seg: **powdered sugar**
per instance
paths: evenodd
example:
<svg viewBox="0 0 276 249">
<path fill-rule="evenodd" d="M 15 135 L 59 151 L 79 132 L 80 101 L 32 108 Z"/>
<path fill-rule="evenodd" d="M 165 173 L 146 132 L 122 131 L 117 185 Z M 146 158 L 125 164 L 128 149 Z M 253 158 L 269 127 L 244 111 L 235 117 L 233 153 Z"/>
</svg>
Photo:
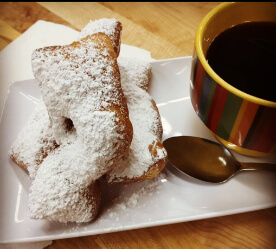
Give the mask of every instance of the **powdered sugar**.
<svg viewBox="0 0 276 249">
<path fill-rule="evenodd" d="M 63 222 L 73 221 L 82 222 L 91 220 L 91 212 L 94 207 L 86 197 L 89 185 L 105 173 L 113 163 L 115 158 L 119 159 L 123 155 L 122 148 L 127 148 L 131 138 L 131 134 L 123 134 L 128 116 L 126 103 L 121 89 L 116 58 L 109 39 L 103 34 L 98 34 L 81 40 L 68 46 L 52 47 L 36 50 L 32 57 L 32 64 L 35 77 L 39 80 L 43 99 L 47 107 L 55 139 L 60 146 L 42 162 L 30 190 L 29 207 L 32 218 L 56 220 Z M 117 112 L 123 117 L 124 123 L 119 118 Z M 75 127 L 68 129 L 68 122 Z M 115 106 L 116 112 L 108 109 Z M 122 154 L 117 154 L 120 148 Z"/>
<path fill-rule="evenodd" d="M 142 213 L 134 213 L 130 210 L 138 210 L 147 207 L 152 209 L 156 204 L 159 197 L 158 196 L 162 190 L 165 186 L 167 176 L 166 172 L 162 172 L 153 179 L 141 182 L 131 184 L 118 185 L 120 184 L 115 184 L 114 188 L 109 188 L 106 186 L 105 192 L 108 197 L 107 201 L 109 207 L 105 211 L 105 215 L 101 218 L 101 222 L 105 222 L 104 217 L 107 217 L 110 227 L 120 227 L 119 222 L 127 217 L 135 222 L 136 218 Z M 120 217 L 122 213 L 125 217 Z M 112 221 L 115 222 L 112 225 Z"/>
<path fill-rule="evenodd" d="M 81 45 L 75 49 L 68 47 L 60 47 L 44 49 L 42 51 L 38 50 L 33 54 L 32 63 L 35 76 L 39 81 L 41 86 L 43 99 L 47 107 L 51 119 L 55 137 L 58 143 L 67 142 L 68 134 L 73 135 L 64 128 L 64 117 L 71 119 L 77 128 L 76 122 L 83 117 L 89 119 L 91 113 L 96 110 L 107 109 L 111 103 L 119 104 L 120 100 L 123 98 L 121 93 L 113 89 L 121 84 L 119 77 L 114 77 L 115 73 L 113 67 L 116 66 L 116 61 L 102 54 L 101 50 L 96 48 L 97 44 L 91 44 L 88 41 L 79 43 Z M 84 130 L 78 130 L 78 137 L 88 133 Z M 88 120 L 83 120 L 79 121 L 84 123 Z M 71 139 L 74 140 L 75 136 Z"/>
<path fill-rule="evenodd" d="M 144 90 L 148 89 L 150 69 L 150 65 L 148 62 L 139 60 L 134 58 L 119 58 L 118 61 L 121 74 L 121 82 L 124 93 L 126 97 L 129 110 L 130 119 L 132 123 L 134 132 L 133 137 L 128 156 L 123 159 L 116 168 L 112 169 L 108 174 L 109 176 L 108 180 L 111 181 L 115 180 L 118 181 L 122 181 L 126 178 L 130 179 L 139 177 L 146 173 L 150 168 L 153 165 L 160 160 L 166 158 L 167 154 L 165 148 L 157 148 L 157 154 L 153 155 L 149 149 L 149 145 L 154 144 L 161 140 L 162 129 L 162 125 L 159 114 L 153 106 L 152 101 L 152 97 Z"/>
<path fill-rule="evenodd" d="M 91 20 L 81 31 L 79 36 L 80 38 L 81 39 L 89 35 L 91 35 L 100 32 L 105 33 L 111 39 L 112 43 L 112 44 L 117 55 L 119 55 L 120 48 L 120 44 L 121 30 L 122 29 L 121 24 L 115 19 L 104 18 L 97 20 L 93 21 Z"/>
</svg>

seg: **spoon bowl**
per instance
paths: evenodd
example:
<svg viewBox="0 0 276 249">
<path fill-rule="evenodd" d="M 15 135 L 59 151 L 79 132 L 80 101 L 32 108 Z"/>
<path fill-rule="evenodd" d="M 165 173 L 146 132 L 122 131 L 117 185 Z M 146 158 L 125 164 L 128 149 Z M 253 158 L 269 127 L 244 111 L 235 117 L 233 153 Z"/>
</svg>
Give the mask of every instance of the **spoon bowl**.
<svg viewBox="0 0 276 249">
<path fill-rule="evenodd" d="M 215 183 L 220 183 L 225 182 L 228 180 L 238 172 L 244 170 L 263 170 L 276 172 L 276 164 L 264 163 L 240 163 L 227 148 L 220 144 L 207 139 L 189 136 L 170 137 L 164 141 L 163 144 L 168 153 L 168 159 L 170 163 L 182 172 L 197 179 L 204 181 Z"/>
</svg>

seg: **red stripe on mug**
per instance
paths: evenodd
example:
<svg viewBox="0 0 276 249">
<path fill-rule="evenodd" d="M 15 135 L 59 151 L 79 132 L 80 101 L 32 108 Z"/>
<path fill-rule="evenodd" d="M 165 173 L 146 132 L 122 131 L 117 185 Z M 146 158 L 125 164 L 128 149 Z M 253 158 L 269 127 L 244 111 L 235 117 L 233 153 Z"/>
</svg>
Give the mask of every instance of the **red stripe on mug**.
<svg viewBox="0 0 276 249">
<path fill-rule="evenodd" d="M 273 110 L 269 108 L 266 109 L 270 111 L 267 120 L 262 120 L 264 121 L 262 129 L 260 132 L 260 133 L 253 148 L 253 150 L 264 152 L 270 152 L 275 144 L 276 138 L 275 132 L 272 132 L 275 130 L 276 126 L 276 111 L 275 109 Z"/>
<path fill-rule="evenodd" d="M 217 83 L 216 87 L 209 112 L 209 118 L 208 116 L 207 126 L 216 134 L 220 121 L 224 108 L 227 98 L 229 92 L 218 84 Z"/>
</svg>

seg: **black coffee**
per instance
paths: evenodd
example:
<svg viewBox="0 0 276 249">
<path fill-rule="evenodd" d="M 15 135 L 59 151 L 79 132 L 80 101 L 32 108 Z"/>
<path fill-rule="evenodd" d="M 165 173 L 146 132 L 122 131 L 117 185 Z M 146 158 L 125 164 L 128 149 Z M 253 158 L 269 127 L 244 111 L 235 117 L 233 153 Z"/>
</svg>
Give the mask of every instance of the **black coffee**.
<svg viewBox="0 0 276 249">
<path fill-rule="evenodd" d="M 249 23 L 240 24 L 230 28 L 218 35 L 211 44 L 207 52 L 207 58 L 208 62 L 215 72 L 228 83 L 240 90 L 251 95 L 271 101 L 276 101 L 276 22 L 247 22 Z"/>
</svg>

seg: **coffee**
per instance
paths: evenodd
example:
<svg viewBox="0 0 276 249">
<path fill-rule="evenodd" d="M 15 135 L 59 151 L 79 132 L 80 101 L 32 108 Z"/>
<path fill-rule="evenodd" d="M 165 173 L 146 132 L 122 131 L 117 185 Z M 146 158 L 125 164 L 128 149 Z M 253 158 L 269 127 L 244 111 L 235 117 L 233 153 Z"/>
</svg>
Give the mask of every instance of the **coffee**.
<svg viewBox="0 0 276 249">
<path fill-rule="evenodd" d="M 234 87 L 246 93 L 267 100 L 276 101 L 276 22 L 248 22 L 231 27 L 218 35 L 211 44 L 207 52 L 207 61 L 212 68 L 221 78 Z"/>
</svg>

